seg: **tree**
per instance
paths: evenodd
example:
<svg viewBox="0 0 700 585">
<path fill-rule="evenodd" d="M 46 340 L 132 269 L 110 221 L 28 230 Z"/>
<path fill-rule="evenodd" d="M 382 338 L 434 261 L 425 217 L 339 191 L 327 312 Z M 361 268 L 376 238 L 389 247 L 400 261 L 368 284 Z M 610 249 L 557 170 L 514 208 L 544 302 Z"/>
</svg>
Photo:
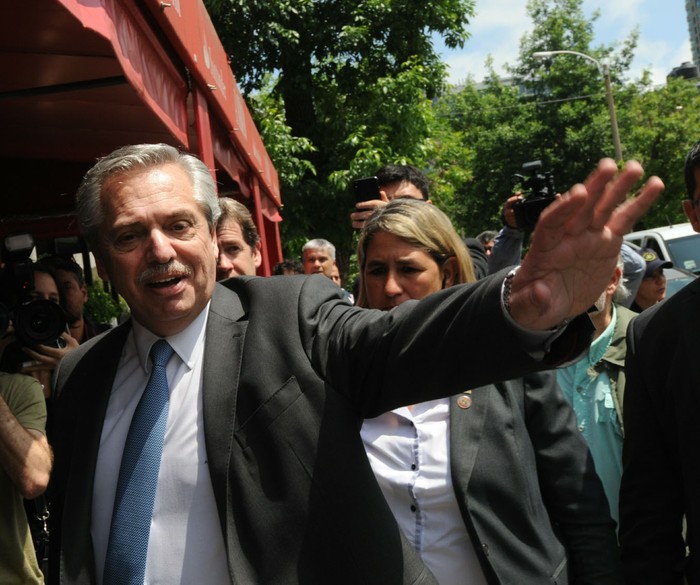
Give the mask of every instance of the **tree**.
<svg viewBox="0 0 700 585">
<path fill-rule="evenodd" d="M 432 167 L 431 177 L 436 185 L 436 202 L 450 214 L 455 223 L 465 235 L 472 236 L 483 230 L 499 226 L 500 206 L 513 190 L 512 174 L 519 172 L 522 163 L 536 158 L 533 153 L 525 150 L 531 130 L 522 111 L 527 109 L 527 104 L 521 104 L 517 86 L 504 85 L 492 71 L 484 88 L 479 89 L 472 80 L 460 91 L 447 95 L 436 103 L 436 116 L 444 123 L 448 124 L 452 131 L 462 142 L 463 148 L 461 152 L 452 144 L 451 148 L 454 153 L 451 159 L 434 160 Z M 442 191 L 446 182 L 452 187 L 449 196 L 443 196 Z M 450 177 L 449 181 L 440 181 L 439 177 L 446 175 Z M 441 136 L 449 136 L 449 132 L 443 132 Z"/>
<path fill-rule="evenodd" d="M 313 150 L 297 150 L 296 157 L 310 162 L 302 179 L 292 174 L 290 183 L 282 182 L 285 221 L 282 225 L 287 247 L 309 237 L 325 237 L 334 242 L 342 253 L 351 240 L 348 216 L 351 205 L 348 190 L 350 179 L 371 173 L 382 163 L 408 161 L 421 164 L 425 157 L 425 143 L 432 114 L 430 100 L 442 89 L 445 69 L 433 47 L 433 34 L 442 35 L 447 47 L 461 47 L 467 37 L 466 26 L 475 6 L 473 0 L 441 0 L 423 4 L 408 0 L 205 0 L 224 47 L 231 55 L 232 64 L 243 93 L 249 98 L 262 91 L 270 73 L 275 77 L 267 87 L 265 100 L 278 103 L 288 129 L 287 138 L 306 138 Z M 284 165 L 285 149 L 268 142 L 274 163 Z"/>
<path fill-rule="evenodd" d="M 544 63 L 533 58 L 533 52 L 548 50 L 574 50 L 609 62 L 615 84 L 619 86 L 630 64 L 637 38 L 634 32 L 617 52 L 611 47 L 592 47 L 594 23 L 597 15 L 588 20 L 582 12 L 582 0 L 529 0 L 527 8 L 534 27 L 521 39 L 518 64 L 506 67 L 513 79 L 501 80 L 493 71 L 480 89 L 472 81 L 462 90 L 440 99 L 436 106 L 437 116 L 463 137 L 472 175 L 454 195 L 453 216 L 466 235 L 473 235 L 483 230 L 500 226 L 500 208 L 515 187 L 513 176 L 521 171 L 523 163 L 541 159 L 544 169 L 554 173 L 556 189 L 562 190 L 586 176 L 601 157 L 613 155 L 610 123 L 601 74 L 589 60 L 563 55 Z M 435 159 L 433 167 L 440 168 L 443 162 Z"/>
<path fill-rule="evenodd" d="M 647 175 L 659 175 L 667 186 L 664 195 L 638 223 L 634 229 L 643 229 L 687 221 L 680 202 L 687 197 L 683 172 L 685 156 L 695 142 L 700 139 L 697 129 L 700 125 L 700 94 L 694 80 L 670 79 L 665 86 L 651 89 L 648 76 L 635 86 L 628 105 L 623 111 L 621 119 L 621 132 L 624 137 L 629 157 L 638 160 L 644 167 Z"/>
</svg>

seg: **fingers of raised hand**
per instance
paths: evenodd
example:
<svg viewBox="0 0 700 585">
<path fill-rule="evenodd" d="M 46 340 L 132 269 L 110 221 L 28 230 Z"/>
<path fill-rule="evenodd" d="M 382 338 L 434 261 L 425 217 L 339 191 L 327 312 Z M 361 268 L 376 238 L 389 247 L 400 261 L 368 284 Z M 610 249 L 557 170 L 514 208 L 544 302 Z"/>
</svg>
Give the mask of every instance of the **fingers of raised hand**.
<svg viewBox="0 0 700 585">
<path fill-rule="evenodd" d="M 599 230 L 606 226 L 620 204 L 624 202 L 626 198 L 643 175 L 643 168 L 635 161 L 628 161 L 618 174 L 606 183 L 601 196 L 593 210 L 592 219 L 590 225 L 590 229 Z"/>
<path fill-rule="evenodd" d="M 568 192 L 560 196 L 542 212 L 533 235 L 533 244 L 537 241 L 544 251 L 548 248 L 556 246 L 565 233 L 570 231 L 569 224 L 580 216 L 581 210 L 586 202 L 587 193 L 586 188 L 581 184 L 573 186 Z"/>
<path fill-rule="evenodd" d="M 568 225 L 569 233 L 578 234 L 593 227 L 600 229 L 605 222 L 599 226 L 598 222 L 606 213 L 610 206 L 614 207 L 621 201 L 617 199 L 617 191 L 616 186 L 620 177 L 617 173 L 617 167 L 613 159 L 602 159 L 596 168 L 586 180 L 583 185 L 586 193 L 581 193 L 577 186 L 569 190 L 573 197 L 580 197 L 584 198 Z M 611 204 L 613 200 L 617 201 Z"/>
<path fill-rule="evenodd" d="M 661 195 L 665 187 L 660 178 L 652 175 L 643 187 L 633 198 L 629 198 L 615 209 L 607 223 L 608 227 L 615 233 L 622 235 L 630 231 L 638 219 L 646 213 L 652 205 Z"/>
<path fill-rule="evenodd" d="M 602 159 L 583 184 L 577 184 L 573 186 L 556 201 L 545 210 L 539 220 L 536 232 L 545 229 L 558 229 L 567 224 L 567 231 L 576 234 L 587 228 L 590 224 L 594 208 L 604 193 L 607 185 L 611 182 L 617 171 L 617 167 L 612 159 Z"/>
<path fill-rule="evenodd" d="M 595 170 L 582 185 L 575 185 L 564 195 L 559 210 L 552 204 L 552 212 L 556 212 L 549 222 L 550 227 L 561 227 L 565 222 L 568 233 L 576 235 L 586 230 L 601 230 L 607 225 L 618 235 L 622 235 L 631 229 L 635 221 L 647 211 L 664 187 L 657 178 L 652 178 L 631 205 L 624 203 L 628 195 L 644 173 L 640 164 L 630 160 L 620 172 L 616 172 L 615 162 L 610 159 L 602 159 Z"/>
</svg>

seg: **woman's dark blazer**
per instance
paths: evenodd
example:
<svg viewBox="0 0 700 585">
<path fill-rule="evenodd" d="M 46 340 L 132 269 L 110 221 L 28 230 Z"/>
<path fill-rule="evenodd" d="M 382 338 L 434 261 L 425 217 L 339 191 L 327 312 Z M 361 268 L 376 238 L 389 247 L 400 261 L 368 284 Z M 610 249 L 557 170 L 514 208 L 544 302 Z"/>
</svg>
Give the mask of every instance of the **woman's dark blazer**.
<svg viewBox="0 0 700 585">
<path fill-rule="evenodd" d="M 478 388 L 450 400 L 450 433 L 452 480 L 464 521 L 490 584 L 565 584 L 590 585 L 621 584 L 621 576 L 615 526 L 602 485 L 596 473 L 588 447 L 577 428 L 575 414 L 559 389 L 554 371 L 527 375 L 523 378 Z"/>
</svg>

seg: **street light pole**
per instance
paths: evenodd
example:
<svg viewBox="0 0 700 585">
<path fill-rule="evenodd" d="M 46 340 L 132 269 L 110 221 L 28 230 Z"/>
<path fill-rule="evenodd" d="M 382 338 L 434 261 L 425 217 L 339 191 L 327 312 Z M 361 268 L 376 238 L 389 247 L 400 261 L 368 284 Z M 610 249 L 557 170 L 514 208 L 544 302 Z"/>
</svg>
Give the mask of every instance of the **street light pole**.
<svg viewBox="0 0 700 585">
<path fill-rule="evenodd" d="M 603 63 L 587 54 L 576 51 L 568 50 L 557 50 L 553 51 L 542 51 L 533 53 L 533 57 L 539 59 L 544 59 L 561 54 L 569 54 L 584 58 L 594 63 L 603 77 L 610 119 L 615 158 L 618 162 L 622 160 L 622 152 L 616 114 L 612 90 L 609 67 L 607 63 Z"/>
</svg>

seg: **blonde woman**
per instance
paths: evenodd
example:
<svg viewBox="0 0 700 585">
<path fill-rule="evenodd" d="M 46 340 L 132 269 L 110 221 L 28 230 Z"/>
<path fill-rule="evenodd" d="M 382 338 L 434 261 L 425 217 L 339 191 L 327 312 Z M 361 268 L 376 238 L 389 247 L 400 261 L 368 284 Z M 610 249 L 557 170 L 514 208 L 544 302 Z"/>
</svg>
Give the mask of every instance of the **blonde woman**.
<svg viewBox="0 0 700 585">
<path fill-rule="evenodd" d="M 373 471 L 404 535 L 442 585 L 527 584 L 575 583 L 596 585 L 621 583 L 614 523 L 610 517 L 607 501 L 587 448 L 576 427 L 574 413 L 564 399 L 550 371 L 480 388 L 465 388 L 461 395 L 396 409 L 363 423 L 362 436 Z M 379 210 L 365 223 L 358 246 L 361 281 L 358 302 L 363 307 L 387 310 L 454 285 L 475 280 L 469 254 L 446 216 L 433 206 L 420 201 L 396 200 Z M 498 343 L 493 343 L 493 352 L 499 352 Z"/>
</svg>

